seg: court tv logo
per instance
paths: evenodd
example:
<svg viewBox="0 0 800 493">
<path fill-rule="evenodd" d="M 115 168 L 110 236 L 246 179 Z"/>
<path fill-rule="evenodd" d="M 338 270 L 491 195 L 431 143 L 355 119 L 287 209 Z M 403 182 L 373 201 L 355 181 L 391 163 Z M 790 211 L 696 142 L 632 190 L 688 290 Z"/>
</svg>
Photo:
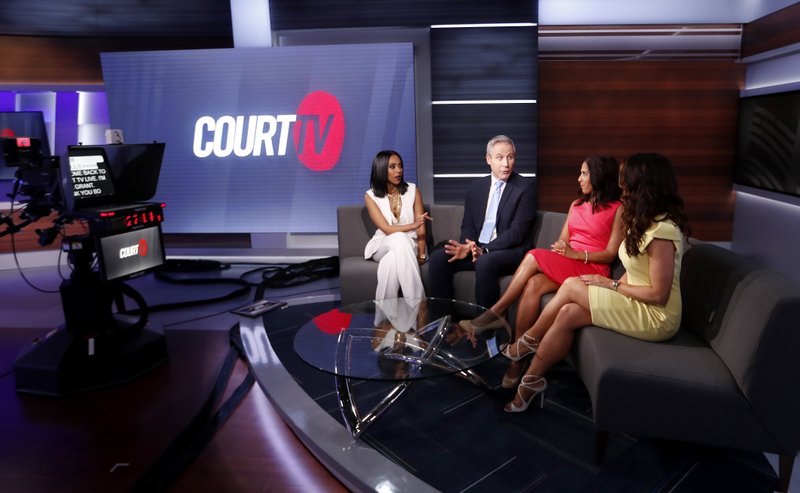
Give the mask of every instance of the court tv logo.
<svg viewBox="0 0 800 493">
<path fill-rule="evenodd" d="M 300 103 L 295 114 L 269 115 L 242 115 L 202 116 L 196 120 L 194 128 L 193 152 L 199 159 L 214 156 L 222 158 L 260 156 L 286 156 L 290 137 L 292 145 L 299 161 L 312 171 L 327 171 L 335 167 L 340 158 L 345 136 L 345 120 L 341 105 L 335 96 L 325 91 L 316 91 L 307 95 Z"/>
<path fill-rule="evenodd" d="M 124 259 L 135 256 L 146 257 L 148 252 L 148 244 L 146 240 L 142 238 L 135 244 L 128 246 L 120 248 L 119 253 L 119 259 Z"/>
</svg>

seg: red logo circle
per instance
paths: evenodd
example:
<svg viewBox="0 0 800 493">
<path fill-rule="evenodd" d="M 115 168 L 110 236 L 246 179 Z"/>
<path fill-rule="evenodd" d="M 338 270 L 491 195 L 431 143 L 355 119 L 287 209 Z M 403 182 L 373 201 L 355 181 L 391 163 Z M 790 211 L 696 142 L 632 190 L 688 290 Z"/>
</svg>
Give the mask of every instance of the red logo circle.
<svg viewBox="0 0 800 493">
<path fill-rule="evenodd" d="M 146 240 L 144 239 L 140 239 L 138 243 L 139 246 L 138 251 L 139 256 L 144 257 L 147 255 L 148 249 L 148 245 Z"/>
<path fill-rule="evenodd" d="M 343 112 L 340 104 L 336 97 L 324 91 L 316 91 L 306 96 L 301 102 L 297 110 L 297 120 L 293 127 L 293 142 L 298 159 L 308 168 L 318 172 L 330 170 L 338 163 L 344 142 L 345 132 L 345 124 Z"/>
<path fill-rule="evenodd" d="M 15 134 L 13 130 L 8 128 L 3 128 L 0 132 L 0 137 L 6 138 L 15 137 Z"/>
</svg>

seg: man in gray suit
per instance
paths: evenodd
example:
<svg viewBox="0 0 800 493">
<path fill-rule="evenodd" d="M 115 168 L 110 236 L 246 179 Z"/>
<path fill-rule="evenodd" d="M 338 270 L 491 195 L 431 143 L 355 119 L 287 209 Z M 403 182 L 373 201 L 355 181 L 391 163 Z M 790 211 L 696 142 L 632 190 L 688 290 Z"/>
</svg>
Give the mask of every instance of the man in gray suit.
<svg viewBox="0 0 800 493">
<path fill-rule="evenodd" d="M 533 245 L 532 231 L 536 217 L 537 195 L 534 181 L 514 172 L 516 153 L 513 141 L 507 136 L 497 135 L 487 143 L 486 162 L 492 171 L 490 175 L 474 181 L 467 190 L 460 240 L 450 239 L 442 248 L 431 253 L 428 278 L 430 286 L 429 297 L 453 298 L 452 276 L 458 271 L 471 270 L 476 271 L 476 303 L 485 307 L 492 306 L 500 297 L 499 277 L 514 272 L 526 253 Z"/>
</svg>

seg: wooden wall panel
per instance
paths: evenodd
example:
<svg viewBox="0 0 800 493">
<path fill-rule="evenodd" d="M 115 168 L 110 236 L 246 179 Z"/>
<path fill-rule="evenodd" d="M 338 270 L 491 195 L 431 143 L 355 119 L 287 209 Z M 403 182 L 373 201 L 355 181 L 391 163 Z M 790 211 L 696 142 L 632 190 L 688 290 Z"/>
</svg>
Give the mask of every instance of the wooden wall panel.
<svg viewBox="0 0 800 493">
<path fill-rule="evenodd" d="M 232 38 L 220 37 L 194 38 L 183 37 L 169 38 L 84 38 L 64 37 L 0 36 L 0 45 L 3 49 L 2 60 L 0 64 L 0 84 L 41 84 L 49 86 L 79 84 L 103 84 L 100 56 L 100 52 L 220 48 L 233 48 Z"/>
<path fill-rule="evenodd" d="M 794 44 L 800 42 L 800 2 L 799 2 L 744 25 L 741 44 L 741 56 L 745 58 L 760 53 Z"/>
<path fill-rule="evenodd" d="M 695 236 L 706 241 L 731 241 L 734 198 L 732 187 L 739 91 L 744 79 L 744 65 L 723 61 L 667 61 L 571 62 L 539 62 L 539 158 L 538 162 L 539 204 L 542 209 L 566 211 L 569 201 L 576 195 L 577 173 L 582 159 L 588 154 L 609 154 L 621 159 L 635 152 L 659 152 L 671 159 L 676 168 L 680 187 Z"/>
</svg>

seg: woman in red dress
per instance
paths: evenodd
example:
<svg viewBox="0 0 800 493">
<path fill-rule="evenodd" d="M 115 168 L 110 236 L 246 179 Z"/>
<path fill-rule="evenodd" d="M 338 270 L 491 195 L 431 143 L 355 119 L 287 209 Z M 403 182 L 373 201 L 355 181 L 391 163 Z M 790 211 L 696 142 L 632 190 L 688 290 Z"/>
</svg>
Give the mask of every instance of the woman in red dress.
<svg viewBox="0 0 800 493">
<path fill-rule="evenodd" d="M 501 327 L 500 319 L 516 299 L 520 298 L 517 309 L 515 325 L 515 344 L 535 348 L 539 341 L 523 334 L 538 319 L 541 297 L 545 294 L 556 291 L 566 278 L 587 274 L 598 274 L 606 277 L 610 276 L 610 264 L 616 259 L 619 246 L 624 236 L 622 229 L 618 175 L 619 166 L 616 160 L 607 156 L 588 156 L 582 164 L 578 180 L 580 189 L 578 198 L 571 205 L 559 238 L 549 249 L 534 249 L 529 251 L 517 269 L 508 288 L 497 302 L 486 312 L 477 318 L 460 322 L 461 327 L 470 332 L 477 333 L 489 328 Z M 502 386 L 507 389 L 516 387 L 523 369 L 523 361 L 513 362 L 503 379 Z"/>
</svg>

